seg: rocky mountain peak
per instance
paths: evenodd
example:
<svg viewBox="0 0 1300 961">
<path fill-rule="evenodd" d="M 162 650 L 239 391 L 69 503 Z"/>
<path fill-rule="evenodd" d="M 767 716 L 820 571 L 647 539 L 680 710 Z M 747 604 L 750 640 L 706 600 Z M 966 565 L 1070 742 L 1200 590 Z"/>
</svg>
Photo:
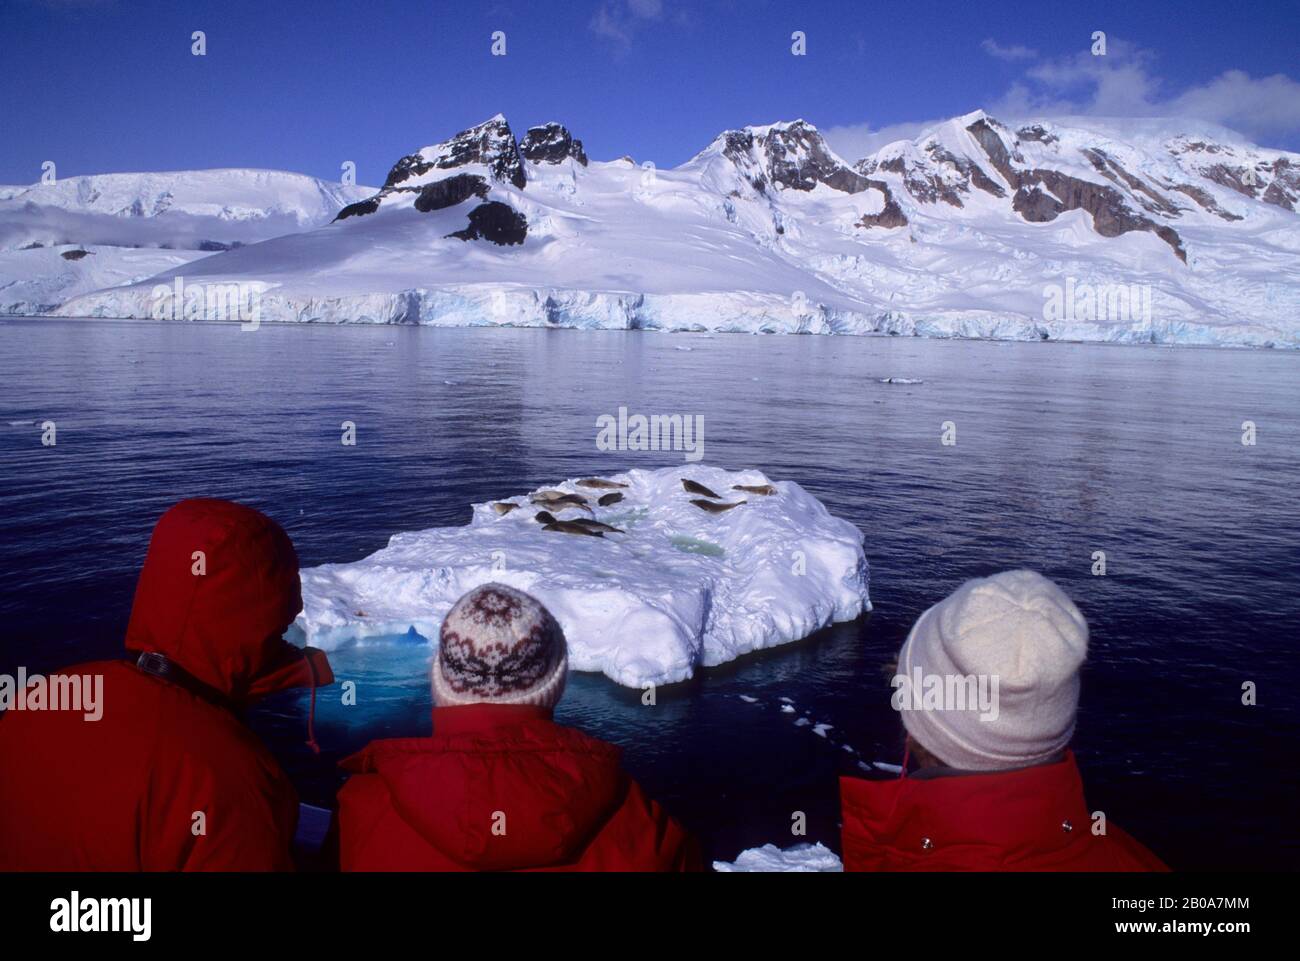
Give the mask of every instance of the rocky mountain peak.
<svg viewBox="0 0 1300 961">
<path fill-rule="evenodd" d="M 573 137 L 567 128 L 557 122 L 550 122 L 529 128 L 519 147 L 524 158 L 534 163 L 559 164 L 570 157 L 585 167 L 588 163 L 588 159 L 584 151 L 582 141 Z"/>
<path fill-rule="evenodd" d="M 505 117 L 498 114 L 484 122 L 462 131 L 445 141 L 424 148 L 416 153 L 401 158 L 391 170 L 384 184 L 385 189 L 402 186 L 411 186 L 410 181 L 424 177 L 434 170 L 450 169 L 475 164 L 486 166 L 493 180 L 504 183 L 508 182 L 521 189 L 526 186 L 526 177 L 518 143 Z"/>
<path fill-rule="evenodd" d="M 764 192 L 773 185 L 787 189 L 810 191 L 820 184 L 848 193 L 855 193 L 867 188 L 868 182 L 833 152 L 815 126 L 803 120 L 725 131 L 715 143 L 720 145 L 722 155 L 734 162 L 755 189 Z"/>
</svg>

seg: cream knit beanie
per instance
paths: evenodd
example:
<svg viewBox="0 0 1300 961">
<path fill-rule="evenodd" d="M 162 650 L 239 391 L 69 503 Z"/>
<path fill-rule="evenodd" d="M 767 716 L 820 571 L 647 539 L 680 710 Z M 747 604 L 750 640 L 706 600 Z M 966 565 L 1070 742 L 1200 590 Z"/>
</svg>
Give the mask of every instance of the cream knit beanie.
<svg viewBox="0 0 1300 961">
<path fill-rule="evenodd" d="M 439 650 L 432 669 L 433 698 L 438 707 L 480 703 L 536 705 L 551 708 L 559 701 L 565 686 L 568 665 L 566 640 L 560 627 L 546 608 L 531 596 L 500 583 L 488 583 L 470 591 L 455 603 L 441 625 Z"/>
<path fill-rule="evenodd" d="M 895 707 L 901 710 L 903 725 L 913 738 L 946 764 L 959 769 L 987 771 L 1026 766 L 1044 761 L 1067 746 L 1073 733 L 1080 686 L 1079 670 L 1087 655 L 1088 627 L 1081 613 L 1059 587 L 1041 575 L 1024 569 L 968 581 L 921 615 L 900 651 L 898 673 L 895 684 L 914 694 L 918 679 L 931 688 L 936 682 L 924 679 L 939 678 L 952 689 L 965 677 L 969 692 L 981 684 L 993 703 L 970 703 L 954 709 L 954 697 L 939 705 L 920 696 L 907 698 L 895 692 Z"/>
</svg>

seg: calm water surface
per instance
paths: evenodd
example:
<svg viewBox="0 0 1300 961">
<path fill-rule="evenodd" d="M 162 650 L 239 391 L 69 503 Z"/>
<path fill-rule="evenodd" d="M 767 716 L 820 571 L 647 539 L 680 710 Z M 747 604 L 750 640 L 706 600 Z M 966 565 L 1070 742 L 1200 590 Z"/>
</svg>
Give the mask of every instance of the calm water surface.
<svg viewBox="0 0 1300 961">
<path fill-rule="evenodd" d="M 468 522 L 470 501 L 522 492 L 565 477 L 681 463 L 681 455 L 597 451 L 595 418 L 627 405 L 633 412 L 704 414 L 707 462 L 798 481 L 865 533 L 875 613 L 785 648 L 755 654 L 661 691 L 657 708 L 596 675 L 573 675 L 558 717 L 624 747 L 627 766 L 721 858 L 766 840 L 789 844 L 792 811 L 807 812 L 810 837 L 838 848 L 836 778 L 864 760 L 899 761 L 899 731 L 885 669 L 918 613 L 968 578 L 1023 564 L 1061 581 L 1088 617 L 1093 635 L 1076 743 L 1093 807 L 1129 828 L 1177 868 L 1297 866 L 1300 840 L 1296 817 L 1300 689 L 1295 650 L 1300 637 L 1300 356 L 1268 352 L 857 338 L 716 336 L 525 330 L 237 326 L 0 320 L 0 614 L 5 625 L 0 672 L 41 671 L 118 653 L 150 528 L 167 506 L 190 495 L 235 498 L 265 511 L 287 527 L 305 565 L 358 558 L 383 546 L 392 532 Z M 375 737 L 428 733 L 427 646 L 395 641 L 335 652 L 336 674 L 358 682 L 359 706 L 341 707 L 336 686 L 320 695 L 317 758 L 303 747 L 304 695 L 286 694 L 262 705 L 252 718 L 309 801 L 326 805 L 340 781 L 334 762 Z M 57 447 L 40 446 L 40 421 L 58 423 Z M 357 447 L 339 445 L 341 421 L 358 424 Z M 1092 553 L 1107 553 L 1108 576 L 1091 576 Z M 939 444 L 942 422 L 957 424 L 957 446 Z M 1241 445 L 1242 421 L 1257 424 L 1258 444 Z M 1258 706 L 1240 704 L 1245 681 L 1258 685 Z M 831 725 L 823 739 L 795 718 Z M 881 384 L 885 377 L 922 379 L 919 385 Z M 779 697 L 793 700 L 797 714 L 781 714 Z"/>
</svg>

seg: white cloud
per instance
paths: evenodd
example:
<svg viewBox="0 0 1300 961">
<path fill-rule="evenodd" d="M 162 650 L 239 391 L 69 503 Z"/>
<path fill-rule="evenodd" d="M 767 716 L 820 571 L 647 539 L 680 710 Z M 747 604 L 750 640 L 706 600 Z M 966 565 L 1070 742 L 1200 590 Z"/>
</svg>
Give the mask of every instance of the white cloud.
<svg viewBox="0 0 1300 961">
<path fill-rule="evenodd" d="M 1300 131 L 1300 83 L 1282 74 L 1254 79 L 1241 70 L 1229 70 L 1209 83 L 1183 92 L 1171 102 L 1177 116 L 1193 116 L 1217 122 L 1263 136 Z"/>
<path fill-rule="evenodd" d="M 1121 117 L 1171 117 L 1208 121 L 1228 126 L 1259 140 L 1300 132 L 1300 84 L 1282 74 L 1253 79 L 1243 70 L 1230 70 L 1207 82 L 1176 92 L 1157 73 L 1154 53 L 1113 37 L 1106 56 L 1094 56 L 1088 52 L 1037 62 L 988 109 L 994 115 L 1015 118 L 1032 114 L 1055 115 L 1067 114 Z"/>
<path fill-rule="evenodd" d="M 1014 61 L 1035 59 L 1038 55 L 1037 51 L 1021 45 L 1003 46 L 991 38 L 987 38 L 981 42 L 981 48 L 988 54 L 994 58 L 1006 61 Z"/>
<path fill-rule="evenodd" d="M 662 16 L 663 10 L 662 0 L 627 0 L 628 11 L 634 16 L 643 19 L 658 19 Z"/>
<path fill-rule="evenodd" d="M 589 23 L 589 29 L 598 36 L 611 41 L 623 48 L 630 46 L 638 29 L 647 23 L 662 20 L 664 12 L 663 0 L 604 0 L 598 8 Z"/>
<path fill-rule="evenodd" d="M 1282 74 L 1253 78 L 1244 70 L 1229 70 L 1205 82 L 1177 90 L 1158 74 L 1156 54 L 1120 38 L 1110 37 L 1106 56 L 1094 56 L 1087 50 L 1066 56 L 1045 59 L 1022 45 L 1003 46 L 988 38 L 981 45 L 985 52 L 1003 61 L 1024 61 L 1024 69 L 1002 94 L 986 104 L 964 103 L 952 112 L 954 116 L 982 106 L 992 115 L 1011 123 L 1034 117 L 1072 116 L 1181 118 L 1211 122 L 1236 130 L 1261 143 L 1300 134 L 1300 82 Z M 892 124 L 877 129 L 866 123 L 833 127 L 823 131 L 831 147 L 847 159 L 857 160 L 898 139 L 913 139 L 938 121 Z"/>
</svg>

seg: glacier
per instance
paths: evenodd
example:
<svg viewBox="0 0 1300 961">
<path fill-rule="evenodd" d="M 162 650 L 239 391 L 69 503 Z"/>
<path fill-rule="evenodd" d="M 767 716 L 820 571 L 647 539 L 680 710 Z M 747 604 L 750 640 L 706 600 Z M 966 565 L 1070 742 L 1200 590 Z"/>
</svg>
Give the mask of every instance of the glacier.
<svg viewBox="0 0 1300 961">
<path fill-rule="evenodd" d="M 154 289 L 182 276 L 187 284 L 239 284 L 261 292 L 261 321 L 945 337 L 1300 348 L 1300 155 L 1259 147 L 1220 127 L 1187 121 L 1043 118 L 1012 127 L 976 110 L 851 164 L 836 154 L 813 125 L 801 120 L 726 131 L 691 160 L 668 170 L 624 158 L 597 162 L 557 123 L 536 127 L 518 140 L 502 115 L 399 159 L 382 188 L 354 188 L 320 202 L 293 201 L 298 223 L 275 237 L 255 232 L 244 246 L 169 262 L 145 279 L 126 271 L 5 297 L 5 284 L 27 284 L 12 247 L 0 242 L 0 308 L 61 316 L 150 318 Z M 242 207 L 223 188 L 194 187 L 190 215 L 228 211 L 228 222 L 273 227 L 248 212 L 271 199 L 263 187 Z M 124 219 L 125 192 L 105 208 L 97 199 L 82 215 Z M 0 239 L 27 202 L 14 197 L 0 201 Z M 126 211 L 152 213 L 165 200 L 142 189 Z M 140 222 L 163 226 L 182 212 L 173 206 Z M 1141 290 L 1137 312 L 1114 294 Z"/>
<path fill-rule="evenodd" d="M 601 478 L 627 487 L 591 489 L 574 478 L 537 492 L 474 504 L 468 525 L 394 534 L 386 547 L 356 562 L 329 564 L 302 570 L 303 610 L 296 622 L 308 643 L 327 649 L 415 632 L 435 644 L 442 618 L 461 594 L 486 582 L 501 582 L 534 595 L 554 614 L 566 634 L 572 669 L 601 673 L 630 688 L 672 683 L 692 677 L 696 668 L 722 664 L 749 652 L 799 640 L 832 623 L 852 620 L 871 608 L 863 535 L 853 524 L 831 515 L 822 503 L 793 481 L 771 481 L 757 470 L 732 471 L 699 463 L 653 470 L 635 469 Z M 536 515 L 545 510 L 562 522 L 585 517 L 619 529 L 599 537 L 545 530 Z M 706 486 L 725 503 L 745 503 L 721 513 L 709 513 L 691 502 L 702 497 L 685 491 L 683 479 Z M 590 505 L 586 511 L 567 501 L 548 506 L 555 493 L 577 495 Z M 619 502 L 600 507 L 599 496 L 621 493 Z M 767 494 L 735 490 L 736 485 L 772 488 Z"/>
<path fill-rule="evenodd" d="M 24 186 L 0 186 L 0 312 L 24 315 L 48 314 L 78 295 L 140 282 L 222 251 L 328 223 L 343 205 L 373 194 L 375 188 L 332 183 L 290 172 L 248 169 L 205 170 L 75 176 Z"/>
</svg>

